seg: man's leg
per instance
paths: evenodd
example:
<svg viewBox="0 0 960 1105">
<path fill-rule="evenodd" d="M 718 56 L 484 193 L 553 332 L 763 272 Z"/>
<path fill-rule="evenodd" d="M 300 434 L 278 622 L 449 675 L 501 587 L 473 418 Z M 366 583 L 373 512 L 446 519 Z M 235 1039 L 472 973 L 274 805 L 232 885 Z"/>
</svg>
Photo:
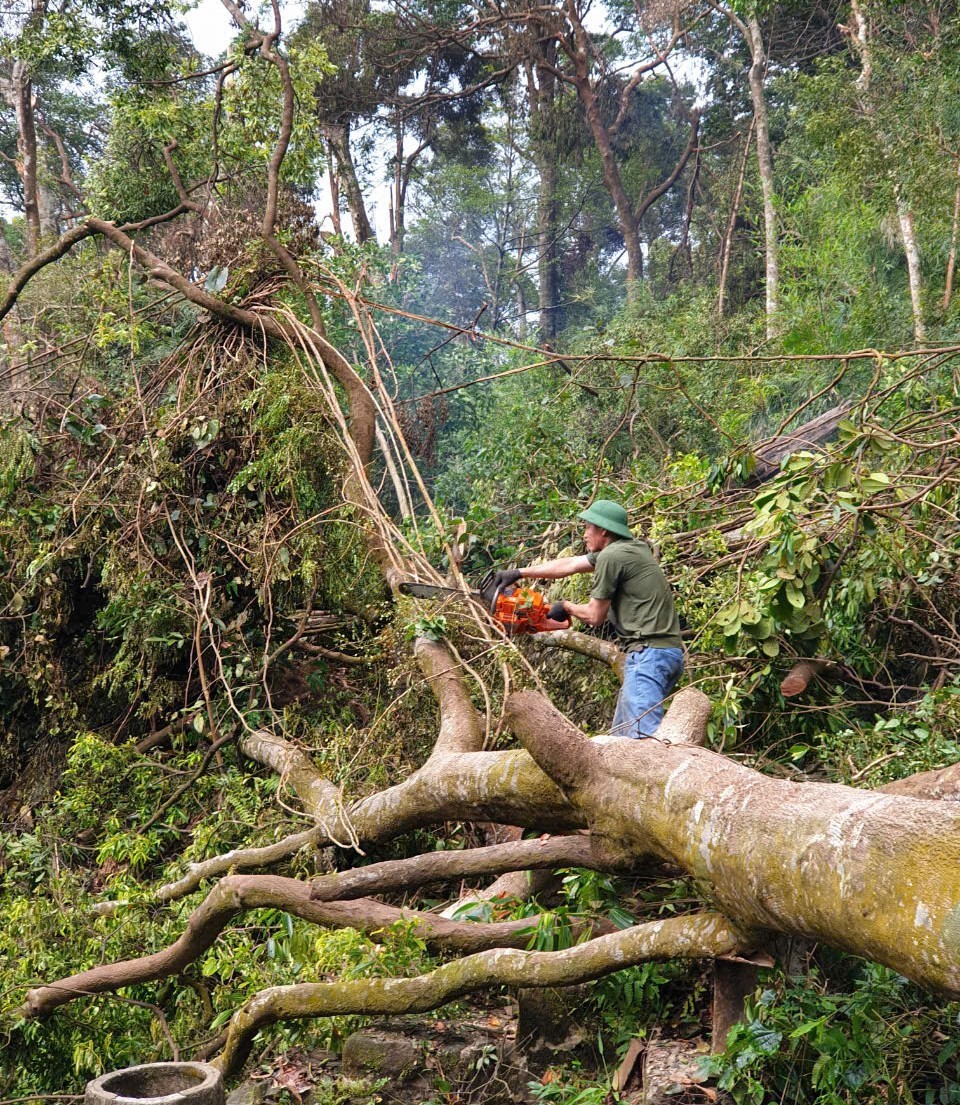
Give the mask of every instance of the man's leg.
<svg viewBox="0 0 960 1105">
<path fill-rule="evenodd" d="M 623 682 L 611 728 L 612 735 L 636 738 L 651 736 L 655 733 L 664 715 L 663 701 L 672 690 L 683 671 L 683 651 L 678 648 L 648 648 L 629 653 L 626 659 Z"/>
</svg>

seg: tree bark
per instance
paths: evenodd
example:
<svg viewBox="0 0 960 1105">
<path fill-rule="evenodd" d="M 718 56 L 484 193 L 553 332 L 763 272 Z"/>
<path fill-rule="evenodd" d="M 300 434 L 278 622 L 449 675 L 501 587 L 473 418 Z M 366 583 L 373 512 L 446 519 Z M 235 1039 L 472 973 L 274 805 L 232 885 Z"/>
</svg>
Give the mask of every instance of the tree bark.
<svg viewBox="0 0 960 1105">
<path fill-rule="evenodd" d="M 27 63 L 16 59 L 12 65 L 10 80 L 4 82 L 4 91 L 8 102 L 14 111 L 17 130 L 17 171 L 22 183 L 25 221 L 27 233 L 26 239 L 28 257 L 33 258 L 39 252 L 42 236 L 38 182 L 38 146 L 34 105 L 33 85 Z"/>
<path fill-rule="evenodd" d="M 340 207 L 340 197 L 339 178 L 335 162 L 335 156 L 332 144 L 327 137 L 326 141 L 328 162 L 327 167 L 328 177 L 331 195 L 331 217 L 334 233 L 338 236 L 342 236 L 342 229 Z"/>
<path fill-rule="evenodd" d="M 717 310 L 718 317 L 724 317 L 729 269 L 735 225 L 742 200 L 751 143 L 756 119 L 752 119 L 744 145 L 741 163 L 721 250 L 721 265 L 719 279 Z"/>
<path fill-rule="evenodd" d="M 701 732 L 711 704 L 692 687 L 678 693 L 657 738 L 603 745 L 590 742 L 537 692 L 518 692 L 508 699 L 505 717 L 528 751 L 484 754 L 471 751 L 483 737 L 460 674 L 451 668 L 446 647 L 422 640 L 417 647 L 422 668 L 440 703 L 442 743 L 419 774 L 432 773 L 431 792 L 407 788 L 417 807 L 405 818 L 392 818 L 381 794 L 356 805 L 355 828 L 360 839 L 430 822 L 437 815 L 474 819 L 483 811 L 525 809 L 526 821 L 576 819 L 591 826 L 590 838 L 514 843 L 470 853 L 419 857 L 326 877 L 310 886 L 292 878 L 230 876 L 214 886 L 175 945 L 139 959 L 103 965 L 31 991 L 22 1013 L 38 1017 L 78 997 L 176 973 L 198 957 L 240 910 L 273 906 L 317 923 L 354 926 L 368 932 L 398 919 L 410 920 L 418 937 L 447 950 L 496 948 L 418 978 L 272 988 L 256 996 L 234 1016 L 220 1066 L 233 1071 L 257 1028 L 274 1020 L 361 1011 L 402 1012 L 430 1009 L 456 996 L 494 985 L 569 985 L 654 957 L 745 955 L 771 931 L 817 939 L 885 964 L 934 992 L 960 996 L 960 808 L 956 804 L 854 790 L 850 787 L 770 779 L 714 753 L 677 742 Z M 470 871 L 570 859 L 612 870 L 633 866 L 640 856 L 656 856 L 687 871 L 706 889 L 721 913 L 685 916 L 594 939 L 567 952 L 517 955 L 504 949 L 528 938 L 528 921 L 497 925 L 456 924 L 431 915 L 400 911 L 370 900 L 319 902 L 312 895 L 358 894 Z M 264 737 L 253 751 L 313 795 L 318 792 L 309 763 L 294 747 Z"/>
<path fill-rule="evenodd" d="M 960 161 L 957 162 L 957 169 L 958 181 L 955 191 L 953 214 L 951 228 L 950 246 L 946 271 L 944 293 L 941 305 L 942 313 L 946 313 L 950 306 L 952 295 L 957 253 L 958 230 L 960 230 Z"/>
<path fill-rule="evenodd" d="M 710 888 L 714 900 L 727 917 L 746 930 L 769 930 L 816 939 L 885 964 L 928 989 L 955 997 L 960 995 L 960 812 L 951 804 L 863 792 L 835 784 L 795 783 L 767 778 L 704 749 L 661 745 L 657 739 L 599 746 L 585 740 L 541 695 L 520 691 L 507 702 L 507 719 L 537 762 L 553 776 L 573 805 L 584 810 L 599 844 L 634 855 L 650 853 L 678 865 Z M 689 688 L 677 694 L 672 711 L 686 698 L 703 695 Z"/>
<path fill-rule="evenodd" d="M 373 228 L 368 217 L 350 146 L 348 125 L 328 123 L 323 125 L 323 132 L 336 159 L 339 179 L 344 191 L 357 242 L 361 245 L 375 238 Z"/>
<path fill-rule="evenodd" d="M 626 288 L 628 300 L 635 297 L 637 285 L 643 276 L 644 264 L 639 234 L 639 224 L 634 214 L 631 202 L 624 186 L 609 133 L 603 122 L 597 97 L 588 73 L 586 47 L 580 42 L 575 56 L 576 74 L 574 80 L 594 142 L 600 156 L 604 181 L 614 206 L 627 254 Z"/>
<path fill-rule="evenodd" d="M 751 14 L 747 20 L 748 41 L 752 61 L 749 76 L 749 82 L 754 114 L 758 166 L 763 200 L 765 255 L 766 333 L 768 341 L 775 337 L 777 328 L 776 319 L 779 308 L 779 255 L 772 146 L 770 138 L 768 113 L 764 87 L 766 64 L 766 56 L 761 29 L 756 14 Z"/>
<path fill-rule="evenodd" d="M 914 217 L 906 202 L 901 185 L 891 169 L 897 213 L 906 259 L 915 340 L 920 344 L 925 343 L 927 337 L 924 318 L 922 278 L 919 248 L 916 236 Z"/>
<path fill-rule="evenodd" d="M 858 0 L 851 0 L 851 23 L 849 31 L 852 43 L 861 61 L 861 73 L 857 82 L 860 92 L 860 104 L 863 115 L 871 120 L 880 145 L 894 196 L 894 202 L 906 260 L 915 341 L 920 345 L 927 341 L 923 307 L 923 292 L 919 248 L 916 237 L 914 218 L 904 193 L 902 183 L 896 171 L 895 156 L 890 138 L 876 118 L 876 101 L 872 82 L 873 72 L 873 60 L 869 16 L 865 5 Z"/>
<path fill-rule="evenodd" d="M 750 939 L 719 915 L 710 913 L 661 920 L 604 936 L 559 952 L 519 951 L 505 948 L 484 952 L 446 964 L 417 978 L 349 980 L 283 986 L 261 991 L 232 1017 L 224 1051 L 214 1062 L 228 1077 L 236 1073 L 247 1058 L 254 1036 L 265 1026 L 279 1021 L 362 1012 L 394 1015 L 425 1012 L 463 996 L 496 986 L 537 987 L 566 986 L 597 979 L 608 973 L 652 959 L 673 958 L 702 958 L 727 954 L 742 948 Z"/>
<path fill-rule="evenodd" d="M 711 1027 L 711 1053 L 716 1054 L 724 1051 L 730 1030 L 743 1019 L 746 998 L 755 992 L 757 986 L 758 970 L 755 964 L 729 959 L 715 959 L 713 965 L 713 985 Z"/>
<path fill-rule="evenodd" d="M 41 241 L 54 241 L 58 235 L 60 223 L 59 214 L 61 207 L 59 197 L 45 182 L 41 172 L 37 188 L 37 203 L 38 207 Z M 44 148 L 42 142 L 38 147 L 38 159 Z"/>
<path fill-rule="evenodd" d="M 742 19 L 733 7 L 714 0 L 707 0 L 711 7 L 723 15 L 741 34 L 750 52 L 751 62 L 748 78 L 753 114 L 752 126 L 756 136 L 756 146 L 764 216 L 765 289 L 766 335 L 768 341 L 776 336 L 776 316 L 779 309 L 779 253 L 772 144 L 770 138 L 768 112 L 764 84 L 766 76 L 767 60 L 762 31 L 755 11 Z M 725 256 L 722 266 L 718 314 L 723 315 L 724 293 L 728 256 Z M 733 208 L 736 209 L 742 187 L 742 176 Z"/>
</svg>

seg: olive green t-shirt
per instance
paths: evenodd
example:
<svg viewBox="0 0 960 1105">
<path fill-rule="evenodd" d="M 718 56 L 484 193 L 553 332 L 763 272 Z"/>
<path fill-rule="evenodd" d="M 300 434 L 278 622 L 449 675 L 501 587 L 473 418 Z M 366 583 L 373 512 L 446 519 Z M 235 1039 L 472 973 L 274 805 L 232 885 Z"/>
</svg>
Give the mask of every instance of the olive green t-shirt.
<svg viewBox="0 0 960 1105">
<path fill-rule="evenodd" d="M 608 618 L 614 625 L 627 652 L 643 647 L 682 647 L 679 624 L 669 583 L 647 544 L 640 540 L 617 539 L 613 541 L 598 553 L 589 553 L 588 558 L 594 566 L 594 577 L 591 598 L 612 600 Z"/>
</svg>

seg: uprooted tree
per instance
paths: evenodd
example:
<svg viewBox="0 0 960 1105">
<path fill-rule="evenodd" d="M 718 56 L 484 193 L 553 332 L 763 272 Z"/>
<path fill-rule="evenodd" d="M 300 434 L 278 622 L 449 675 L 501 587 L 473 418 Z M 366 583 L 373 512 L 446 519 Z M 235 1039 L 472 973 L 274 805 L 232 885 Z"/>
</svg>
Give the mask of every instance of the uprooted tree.
<svg viewBox="0 0 960 1105">
<path fill-rule="evenodd" d="M 508 700 L 506 720 L 526 748 L 508 752 L 483 752 L 483 732 L 452 655 L 443 645 L 420 640 L 416 652 L 440 703 L 441 727 L 435 751 L 423 768 L 396 786 L 346 808 L 301 753 L 273 735 L 254 733 L 243 739 L 244 752 L 287 774 L 319 825 L 308 834 L 313 845 L 349 838 L 363 844 L 449 818 L 501 821 L 558 831 L 589 828 L 589 843 L 579 836 L 501 845 L 472 852 L 421 856 L 303 882 L 270 876 L 226 875 L 212 889 L 175 946 L 141 959 L 101 966 L 31 991 L 23 1012 L 37 1017 L 78 997 L 176 973 L 203 953 L 227 923 L 242 910 L 273 905 L 318 923 L 349 924 L 375 929 L 399 914 L 359 898 L 437 880 L 552 864 L 628 870 L 646 855 L 680 865 L 699 880 L 716 909 L 596 937 L 566 952 L 538 953 L 516 950 L 516 925 L 462 924 L 409 913 L 422 937 L 446 949 L 484 949 L 415 980 L 306 983 L 263 991 L 234 1016 L 217 1063 L 236 1074 L 258 1029 L 274 1021 L 355 1012 L 399 1013 L 431 1010 L 456 997 L 495 985 L 552 986 L 574 984 L 652 958 L 729 956 L 759 950 L 773 932 L 819 939 L 888 965 L 936 993 L 960 995 L 958 964 L 960 812 L 952 802 L 868 793 L 837 785 L 798 784 L 770 779 L 692 744 L 701 737 L 710 704 L 694 689 L 679 693 L 657 740 L 594 745 L 536 692 L 518 692 Z M 214 871 L 262 864 L 268 857 L 251 850 L 202 865 L 180 887 L 166 887 L 160 896 L 180 894 Z"/>
<path fill-rule="evenodd" d="M 30 989 L 20 1012 L 29 1021 L 91 996 L 182 973 L 245 911 L 271 907 L 323 926 L 350 926 L 378 936 L 400 919 L 424 942 L 452 958 L 422 977 L 303 982 L 264 989 L 238 1009 L 206 1051 L 229 1074 L 239 1071 L 260 1028 L 278 1021 L 357 1013 L 401 1013 L 434 1009 L 458 997 L 496 986 L 565 986 L 651 959 L 751 956 L 782 934 L 818 940 L 886 965 L 933 993 L 960 998 L 960 809 L 955 774 L 950 768 L 869 791 L 837 784 L 772 778 L 703 747 L 712 704 L 693 686 L 678 693 L 656 740 L 596 744 L 550 703 L 525 655 L 508 642 L 466 593 L 451 615 L 469 625 L 479 651 L 492 652 L 502 680 L 496 703 L 475 670 L 476 659 L 434 633 L 416 637 L 412 654 L 440 709 L 436 740 L 428 760 L 409 776 L 361 797 L 343 793 L 300 743 L 287 738 L 279 711 L 268 726 L 251 724 L 252 706 L 233 702 L 224 640 L 237 625 L 222 625 L 214 582 L 193 553 L 202 498 L 182 490 L 183 514 L 155 492 L 178 461 L 138 452 L 156 388 L 137 397 L 108 450 L 122 463 L 96 467 L 87 483 L 104 490 L 124 480 L 137 455 L 146 482 L 127 526 L 147 574 L 167 555 L 180 556 L 192 603 L 192 665 L 200 709 L 180 720 L 202 719 L 211 741 L 196 774 L 234 739 L 245 757 L 274 771 L 295 795 L 309 826 L 272 843 L 231 850 L 197 862 L 152 896 L 164 908 L 212 883 L 174 944 L 149 955 L 88 967 Z M 281 127 L 268 164 L 259 236 L 274 268 L 245 302 L 196 283 L 147 243 L 164 222 L 209 218 L 195 187 L 180 180 L 171 143 L 163 151 L 178 204 L 165 214 L 122 225 L 87 215 L 15 274 L 0 308 L 6 317 L 35 278 L 87 238 L 109 243 L 144 277 L 205 314 L 205 355 L 213 347 L 287 358 L 304 376 L 342 458 L 329 466 L 341 482 L 343 501 L 318 513 L 338 515 L 376 565 L 389 595 L 408 577 L 439 581 L 416 530 L 394 520 L 382 501 L 381 478 L 400 506 L 416 498 L 432 509 L 381 370 L 376 330 L 364 300 L 334 269 L 304 264 L 277 229 L 284 190 L 281 172 L 294 128 L 295 88 L 277 26 L 263 32 L 229 3 L 248 43 L 275 75 L 283 99 Z M 907 410 L 886 440 L 898 449 L 940 456 L 897 498 L 888 478 L 805 457 L 758 504 L 750 532 L 727 536 L 734 560 L 767 559 L 774 585 L 730 596 L 721 613 L 727 638 L 744 632 L 769 658 L 778 654 L 778 630 L 787 625 L 794 648 L 823 635 L 819 606 L 842 569 L 849 533 L 945 489 L 955 469 L 955 437 L 940 437 L 944 421 Z M 594 935 L 561 952 L 528 951 L 530 919 L 482 922 L 451 920 L 376 899 L 438 882 L 568 866 L 627 873 L 646 863 L 672 864 L 694 879 L 704 910 Z M 554 834 L 548 838 L 413 856 L 300 879 L 260 873 L 299 854 L 333 845 L 357 853 L 443 821 L 490 821 Z M 356 658 L 309 642 L 312 594 L 288 635 L 265 631 L 254 680 L 269 700 L 281 662 L 300 647 L 346 665 Z M 324 296 L 347 303 L 366 352 L 366 368 L 350 362 L 324 330 Z M 910 623 L 931 645 L 924 662 L 935 676 L 956 659 L 956 634 L 943 617 L 930 628 L 913 616 Z M 898 387 L 880 376 L 894 363 L 869 352 L 841 359 L 841 377 L 853 360 L 878 365 L 870 391 L 873 415 Z M 618 666 L 615 647 L 575 633 L 559 633 L 546 642 Z M 274 517 L 249 539 L 272 565 L 291 534 Z M 795 528 L 791 570 L 776 562 L 784 515 L 771 516 L 778 504 Z M 273 616 L 268 588 L 254 589 L 236 620 Z M 458 586 L 460 553 L 435 511 L 430 518 Z M 814 546 L 837 545 L 824 584 Z M 834 516 L 823 495 L 844 489 L 847 513 Z M 804 534 L 796 520 L 805 502 L 820 520 Z M 493 749 L 498 729 L 514 735 L 521 747 Z M 93 518 L 96 508 L 78 494 L 73 506 Z M 861 415 L 861 442 L 880 435 Z M 49 551 L 30 576 L 39 577 L 55 559 Z M 96 527 L 73 539 L 89 549 Z M 157 525 L 165 531 L 162 555 L 154 539 Z"/>
</svg>

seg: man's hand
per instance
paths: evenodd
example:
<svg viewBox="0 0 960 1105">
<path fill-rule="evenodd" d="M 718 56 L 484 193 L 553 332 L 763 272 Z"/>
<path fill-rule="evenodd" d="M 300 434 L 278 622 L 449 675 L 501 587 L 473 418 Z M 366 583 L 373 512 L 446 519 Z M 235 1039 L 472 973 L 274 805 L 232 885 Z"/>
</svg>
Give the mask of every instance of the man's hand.
<svg viewBox="0 0 960 1105">
<path fill-rule="evenodd" d="M 560 622 L 568 620 L 570 616 L 565 610 L 562 601 L 556 601 L 550 607 L 547 615 L 550 620 Z"/>
<path fill-rule="evenodd" d="M 502 590 L 515 584 L 523 577 L 520 569 L 508 569 L 498 570 L 493 577 L 494 586 Z"/>
</svg>

